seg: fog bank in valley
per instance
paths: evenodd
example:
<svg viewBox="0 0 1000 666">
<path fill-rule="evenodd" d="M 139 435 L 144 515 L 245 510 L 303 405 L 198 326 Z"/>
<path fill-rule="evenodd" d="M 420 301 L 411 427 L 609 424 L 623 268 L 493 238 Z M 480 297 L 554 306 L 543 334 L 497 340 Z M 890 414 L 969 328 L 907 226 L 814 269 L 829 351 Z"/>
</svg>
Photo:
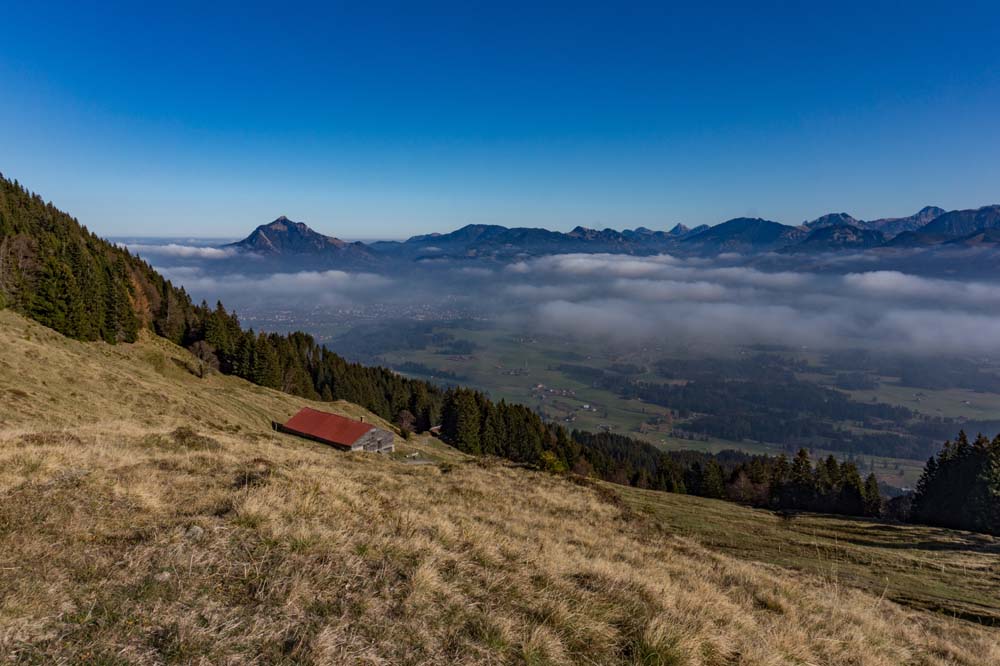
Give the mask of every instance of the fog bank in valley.
<svg viewBox="0 0 1000 666">
<path fill-rule="evenodd" d="M 768 272 L 749 266 L 667 256 L 637 257 L 618 255 L 559 255 L 513 264 L 497 274 L 498 289 L 525 314 L 523 321 L 551 334 L 591 336 L 622 342 L 775 344 L 824 348 L 861 347 L 916 354 L 969 353 L 996 353 L 1000 346 L 1000 284 L 952 280 L 881 270 L 837 274 L 802 271 Z"/>
<path fill-rule="evenodd" d="M 438 260 L 414 264 L 402 270 L 351 272 L 339 270 L 297 271 L 293 268 L 267 274 L 219 269 L 221 256 L 204 247 L 173 245 L 133 245 L 171 279 L 184 286 L 197 299 L 220 300 L 244 312 L 278 307 L 288 310 L 349 306 L 374 308 L 422 304 L 466 312 L 473 316 L 500 319 L 524 331 L 594 339 L 614 344 L 701 345 L 766 344 L 816 348 L 863 348 L 915 354 L 994 354 L 1000 352 L 1000 284 L 983 278 L 959 279 L 884 268 L 877 255 L 830 255 L 818 265 L 785 261 L 779 265 L 730 253 L 711 258 L 662 255 L 563 254 L 531 258 L 508 264 L 471 260 Z"/>
</svg>

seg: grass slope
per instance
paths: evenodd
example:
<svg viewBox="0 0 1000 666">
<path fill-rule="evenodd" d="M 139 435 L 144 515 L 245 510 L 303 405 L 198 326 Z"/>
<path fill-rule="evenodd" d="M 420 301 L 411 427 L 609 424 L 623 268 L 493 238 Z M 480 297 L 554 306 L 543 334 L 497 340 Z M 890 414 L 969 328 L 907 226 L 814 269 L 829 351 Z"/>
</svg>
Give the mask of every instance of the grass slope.
<svg viewBox="0 0 1000 666">
<path fill-rule="evenodd" d="M 705 546 L 739 557 L 799 570 L 823 577 L 831 584 L 842 584 L 866 589 L 912 607 L 932 610 L 993 626 L 1000 626 L 1000 539 L 987 535 L 917 525 L 885 523 L 847 517 L 805 514 L 786 519 L 770 512 L 707 499 L 614 486 L 613 490 L 638 512 L 649 516 L 670 532 L 695 538 Z"/>
<path fill-rule="evenodd" d="M 7 312 L 0 316 L 0 661 L 35 663 L 158 664 L 162 663 L 559 664 L 979 664 L 1000 662 L 995 630 L 904 606 L 833 579 L 733 557 L 691 530 L 669 524 L 689 514 L 705 519 L 739 508 L 682 497 L 647 514 L 602 486 L 578 485 L 557 477 L 468 458 L 424 438 L 402 446 L 400 459 L 346 453 L 270 431 L 269 424 L 308 402 L 227 377 L 198 379 L 186 370 L 186 353 L 159 340 L 116 346 L 71 341 Z M 410 465 L 402 457 L 413 450 L 438 464 Z M 737 529 L 752 535 L 760 528 L 754 511 Z M 331 408 L 357 415 L 359 408 L 340 403 Z"/>
</svg>

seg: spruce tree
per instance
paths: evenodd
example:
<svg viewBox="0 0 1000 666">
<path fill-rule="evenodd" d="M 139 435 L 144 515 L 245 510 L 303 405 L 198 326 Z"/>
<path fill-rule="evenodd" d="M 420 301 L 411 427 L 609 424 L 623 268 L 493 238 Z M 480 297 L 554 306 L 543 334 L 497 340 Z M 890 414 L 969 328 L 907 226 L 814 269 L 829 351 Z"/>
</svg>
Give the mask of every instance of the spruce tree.
<svg viewBox="0 0 1000 666">
<path fill-rule="evenodd" d="M 840 467 L 840 487 L 835 507 L 838 513 L 849 515 L 863 515 L 866 507 L 866 502 L 864 485 L 856 466 L 852 463 L 845 461 Z"/>
<path fill-rule="evenodd" d="M 870 473 L 866 479 L 864 489 L 864 513 L 866 516 L 877 517 L 881 516 L 882 510 L 882 499 L 878 481 L 874 473 Z"/>
<path fill-rule="evenodd" d="M 791 465 L 789 476 L 789 482 L 787 486 L 787 493 L 782 504 L 790 508 L 807 509 L 812 507 L 815 494 L 815 479 L 811 462 L 808 452 L 804 448 L 800 448 Z"/>
<path fill-rule="evenodd" d="M 725 488 L 722 469 L 716 460 L 711 459 L 703 466 L 701 475 L 700 488 L 700 494 L 705 497 L 721 499 L 725 496 Z"/>
</svg>

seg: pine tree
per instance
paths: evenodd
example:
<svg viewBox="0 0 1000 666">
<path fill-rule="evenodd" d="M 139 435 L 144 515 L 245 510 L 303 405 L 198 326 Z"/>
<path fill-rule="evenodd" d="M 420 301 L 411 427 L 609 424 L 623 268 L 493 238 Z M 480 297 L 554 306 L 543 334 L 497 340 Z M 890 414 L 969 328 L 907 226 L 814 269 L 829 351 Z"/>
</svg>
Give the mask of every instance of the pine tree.
<svg viewBox="0 0 1000 666">
<path fill-rule="evenodd" d="M 725 495 L 725 487 L 722 469 L 716 460 L 710 459 L 702 468 L 700 484 L 700 494 L 705 497 L 714 498 L 723 498 Z"/>
<path fill-rule="evenodd" d="M 838 513 L 849 515 L 863 515 L 866 507 L 864 485 L 856 466 L 851 462 L 844 462 L 840 467 L 840 475 L 841 481 L 837 500 L 835 506 Z"/>
<path fill-rule="evenodd" d="M 931 456 L 926 463 L 921 475 L 917 483 L 913 499 L 912 510 L 913 517 L 919 520 L 925 520 L 930 509 L 930 505 L 932 500 L 932 494 L 937 483 L 938 467 L 937 456 Z M 944 447 L 950 446 L 950 441 L 946 441 Z"/>
<path fill-rule="evenodd" d="M 447 394 L 442 419 L 442 436 L 454 446 L 467 453 L 478 454 L 482 452 L 480 442 L 480 415 L 476 401 L 471 391 L 460 389 L 453 389 Z"/>
<path fill-rule="evenodd" d="M 501 454 L 506 436 L 503 420 L 496 405 L 488 403 L 485 410 L 485 416 L 482 422 L 481 437 L 481 449 L 483 454 L 496 456 Z"/>
<path fill-rule="evenodd" d="M 813 504 L 815 495 L 815 479 L 809 454 L 804 448 L 800 448 L 791 465 L 787 487 L 787 491 L 782 499 L 782 504 L 788 508 L 804 509 L 811 508 Z"/>
<path fill-rule="evenodd" d="M 1000 435 L 991 442 L 981 433 L 972 445 L 970 454 L 975 460 L 975 479 L 968 491 L 965 513 L 967 527 L 977 531 L 996 534 L 1000 532 L 1000 469 Z"/>
<path fill-rule="evenodd" d="M 870 473 L 866 479 L 864 489 L 864 515 L 873 517 L 877 517 L 881 516 L 882 510 L 882 499 L 878 481 L 874 473 Z"/>
<path fill-rule="evenodd" d="M 264 387 L 279 389 L 282 378 L 277 353 L 262 333 L 258 338 L 254 347 L 253 364 L 251 375 L 251 381 Z"/>
</svg>

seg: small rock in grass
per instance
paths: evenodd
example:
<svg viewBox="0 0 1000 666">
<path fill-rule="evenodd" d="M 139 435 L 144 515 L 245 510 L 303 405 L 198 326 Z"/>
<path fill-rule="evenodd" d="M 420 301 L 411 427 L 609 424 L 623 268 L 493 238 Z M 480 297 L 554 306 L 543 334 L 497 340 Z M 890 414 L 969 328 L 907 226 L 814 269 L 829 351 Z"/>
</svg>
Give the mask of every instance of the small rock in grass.
<svg viewBox="0 0 1000 666">
<path fill-rule="evenodd" d="M 193 541 L 197 541 L 201 539 L 204 535 L 205 530 L 201 527 L 197 525 L 191 525 L 185 532 L 185 537 L 189 540 Z"/>
</svg>

